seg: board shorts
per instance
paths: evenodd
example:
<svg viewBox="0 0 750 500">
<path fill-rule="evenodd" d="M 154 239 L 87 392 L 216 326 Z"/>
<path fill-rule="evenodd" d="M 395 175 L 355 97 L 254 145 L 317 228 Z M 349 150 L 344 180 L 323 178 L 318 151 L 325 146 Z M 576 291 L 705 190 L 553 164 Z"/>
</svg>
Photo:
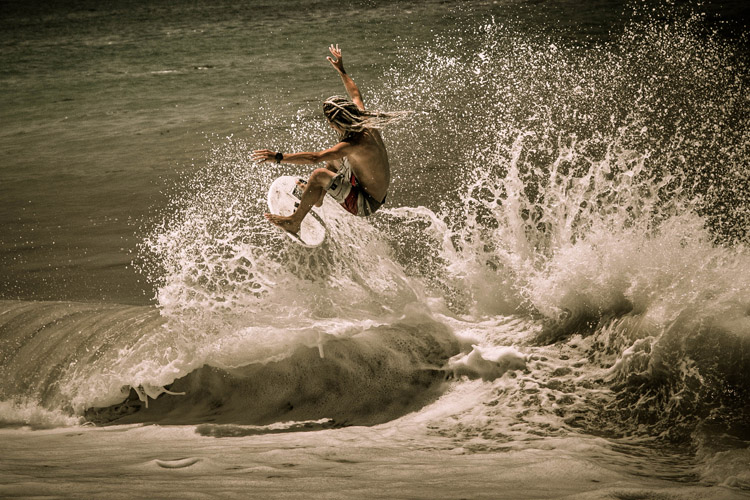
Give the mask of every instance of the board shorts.
<svg viewBox="0 0 750 500">
<path fill-rule="evenodd" d="M 340 169 L 327 188 L 327 192 L 346 210 L 354 215 L 363 216 L 368 216 L 373 214 L 385 203 L 387 196 L 380 203 L 363 189 L 359 182 L 351 171 L 348 161 L 344 158 Z"/>
</svg>

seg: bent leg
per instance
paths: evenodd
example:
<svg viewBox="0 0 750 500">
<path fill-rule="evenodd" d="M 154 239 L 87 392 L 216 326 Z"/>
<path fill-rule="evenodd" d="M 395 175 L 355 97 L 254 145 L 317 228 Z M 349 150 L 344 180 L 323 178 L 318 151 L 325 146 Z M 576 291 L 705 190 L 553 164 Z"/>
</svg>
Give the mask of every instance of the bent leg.
<svg viewBox="0 0 750 500">
<path fill-rule="evenodd" d="M 323 203 L 325 195 L 325 188 L 321 193 L 319 198 L 318 199 L 314 204 L 315 207 L 321 207 Z"/>
<path fill-rule="evenodd" d="M 325 195 L 325 189 L 324 189 L 319 198 L 314 204 L 315 207 L 321 207 L 323 203 Z M 300 188 L 302 192 L 303 191 L 307 185 L 307 181 L 298 180 L 296 183 Z"/>
<path fill-rule="evenodd" d="M 294 215 L 299 215 L 300 222 L 313 206 L 320 206 L 324 198 L 326 191 L 332 180 L 336 175 L 336 173 L 324 168 L 319 168 L 312 173 L 303 191 L 299 206 Z"/>
<path fill-rule="evenodd" d="M 269 221 L 290 232 L 295 233 L 299 232 L 302 221 L 316 203 L 322 203 L 326 190 L 336 173 L 324 168 L 318 168 L 312 172 L 311 176 L 306 184 L 296 211 L 292 215 L 287 217 L 268 213 L 264 215 Z"/>
</svg>

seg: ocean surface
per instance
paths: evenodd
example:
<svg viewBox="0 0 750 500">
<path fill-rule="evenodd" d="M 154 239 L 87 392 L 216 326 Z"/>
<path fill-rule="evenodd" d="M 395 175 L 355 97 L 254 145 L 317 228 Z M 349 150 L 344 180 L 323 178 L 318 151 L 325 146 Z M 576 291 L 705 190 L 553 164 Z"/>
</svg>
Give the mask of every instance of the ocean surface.
<svg viewBox="0 0 750 500">
<path fill-rule="evenodd" d="M 9 1 L 0 9 L 0 496 L 72 498 L 750 498 L 750 92 L 748 21 L 743 2 L 625 2 L 604 0 L 361 2 Z M 279 175 L 307 175 L 310 166 L 252 164 L 248 154 L 259 147 L 290 152 L 325 149 L 336 140 L 322 115 L 321 100 L 345 90 L 325 57 L 329 43 L 338 43 L 368 108 L 412 113 L 383 132 L 394 173 L 387 204 L 373 218 L 354 218 L 329 201 L 321 209 L 329 231 L 326 242 L 316 250 L 299 247 L 264 220 L 267 187 Z"/>
</svg>

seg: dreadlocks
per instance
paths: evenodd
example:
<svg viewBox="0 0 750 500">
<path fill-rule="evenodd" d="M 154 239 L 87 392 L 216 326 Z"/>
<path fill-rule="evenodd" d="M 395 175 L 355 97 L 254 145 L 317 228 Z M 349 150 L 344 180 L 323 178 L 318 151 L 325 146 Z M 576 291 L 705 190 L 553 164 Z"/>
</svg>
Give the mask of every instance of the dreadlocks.
<svg viewBox="0 0 750 500">
<path fill-rule="evenodd" d="M 390 124 L 402 119 L 411 113 L 407 111 L 393 112 L 386 112 L 362 110 L 353 102 L 349 99 L 341 96 L 332 96 L 323 102 L 323 108 L 324 114 L 328 120 L 342 130 L 345 136 L 362 131 L 369 128 L 374 129 L 380 129 Z"/>
</svg>

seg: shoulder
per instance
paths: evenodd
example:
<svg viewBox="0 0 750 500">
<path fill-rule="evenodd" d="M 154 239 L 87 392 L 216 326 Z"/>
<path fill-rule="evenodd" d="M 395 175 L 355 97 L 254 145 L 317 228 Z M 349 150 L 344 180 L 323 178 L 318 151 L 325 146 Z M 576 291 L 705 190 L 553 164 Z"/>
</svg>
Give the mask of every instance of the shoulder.
<svg viewBox="0 0 750 500">
<path fill-rule="evenodd" d="M 377 143 L 380 139 L 380 135 L 377 129 L 372 129 L 368 128 L 360 132 L 355 132 L 351 133 L 341 140 L 354 146 L 363 146 L 365 147 Z"/>
<path fill-rule="evenodd" d="M 362 142 L 363 138 L 367 131 L 363 131 L 361 132 L 349 132 L 342 140 L 341 138 L 341 142 L 346 143 L 352 145 L 356 145 Z"/>
</svg>

